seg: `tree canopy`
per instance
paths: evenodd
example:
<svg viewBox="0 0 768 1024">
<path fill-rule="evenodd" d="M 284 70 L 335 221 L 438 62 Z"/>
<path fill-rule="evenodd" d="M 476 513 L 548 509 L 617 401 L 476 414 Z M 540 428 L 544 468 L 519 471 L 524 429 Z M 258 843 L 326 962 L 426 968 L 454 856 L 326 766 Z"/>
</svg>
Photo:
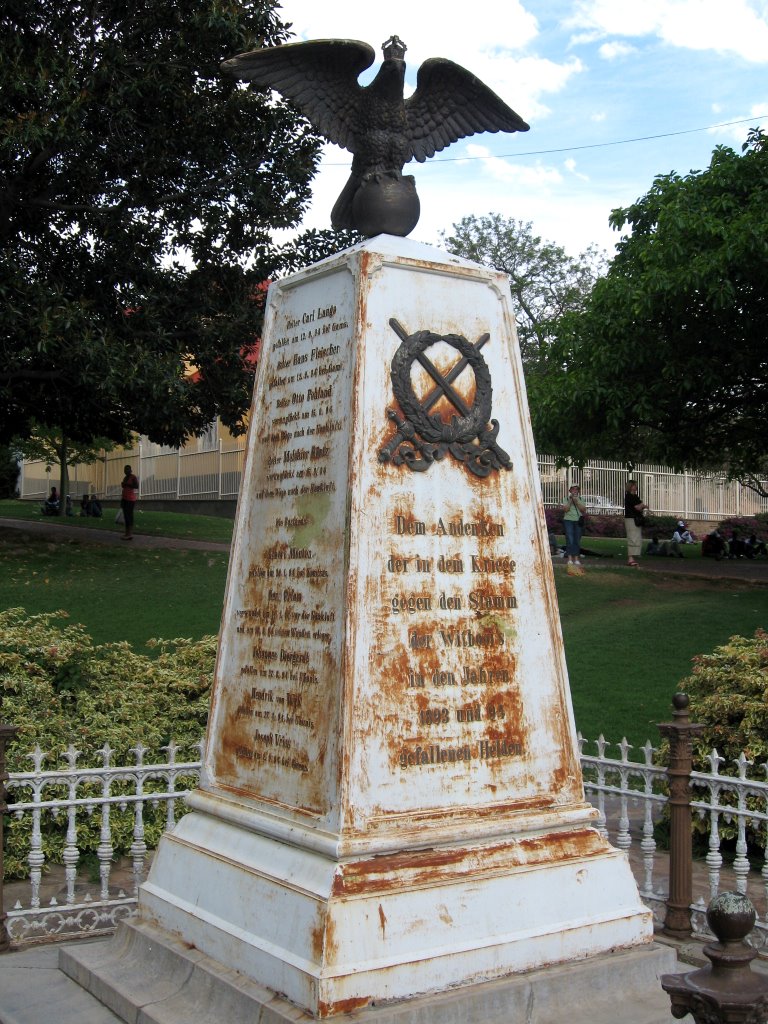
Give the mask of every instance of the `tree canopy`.
<svg viewBox="0 0 768 1024">
<path fill-rule="evenodd" d="M 728 147 L 717 147 L 706 170 L 658 176 L 649 192 L 629 207 L 613 211 L 610 222 L 618 229 L 632 229 L 620 242 L 607 274 L 596 283 L 584 312 L 567 319 L 553 353 L 553 372 L 536 384 L 531 401 L 537 445 L 581 461 L 591 455 L 636 462 L 659 462 L 678 468 L 721 469 L 766 493 L 760 482 L 767 470 L 768 330 L 768 137 L 753 129 L 740 155 Z"/>
<path fill-rule="evenodd" d="M 544 373 L 548 367 L 551 346 L 557 334 L 560 321 L 566 313 L 581 309 L 602 269 L 605 257 L 594 247 L 574 258 L 568 255 L 563 248 L 534 234 L 532 223 L 507 218 L 492 213 L 482 217 L 468 216 L 453 226 L 451 235 L 442 234 L 444 246 L 451 252 L 505 273 L 509 276 L 511 292 L 514 300 L 521 354 L 527 376 Z"/>
<path fill-rule="evenodd" d="M 100 435 L 119 441 L 135 430 L 160 443 L 179 444 L 187 435 L 201 432 L 217 415 L 237 433 L 250 396 L 244 354 L 258 333 L 263 290 L 256 286 L 279 271 L 280 255 L 270 242 L 272 229 L 294 227 L 301 220 L 319 153 L 318 139 L 297 112 L 266 91 L 245 87 L 220 74 L 219 62 L 237 52 L 286 40 L 289 28 L 278 19 L 275 0 L 164 0 L 99 0 L 7 0 L 1 11 L 0 128 L 0 440 L 32 432 L 35 422 L 63 429 L 69 438 L 87 441 Z"/>
</svg>

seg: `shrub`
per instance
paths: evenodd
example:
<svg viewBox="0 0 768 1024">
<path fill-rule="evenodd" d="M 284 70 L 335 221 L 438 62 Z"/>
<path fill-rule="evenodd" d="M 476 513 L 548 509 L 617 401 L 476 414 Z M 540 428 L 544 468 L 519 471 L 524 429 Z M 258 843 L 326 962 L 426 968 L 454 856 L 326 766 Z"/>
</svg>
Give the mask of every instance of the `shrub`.
<svg viewBox="0 0 768 1024">
<path fill-rule="evenodd" d="M 133 763 L 130 750 L 140 744 L 149 749 L 145 759 L 165 760 L 162 750 L 171 740 L 180 745 L 198 743 L 205 730 L 217 638 L 150 642 L 159 652 L 154 659 L 134 651 L 128 643 L 95 645 L 81 625 L 69 623 L 65 611 L 29 616 L 22 607 L 0 612 L 0 687 L 4 719 L 20 730 L 8 749 L 7 766 L 13 773 L 31 770 L 28 755 L 36 745 L 51 755 L 43 764 L 43 769 L 61 766 L 60 755 L 71 743 L 81 753 L 78 765 L 100 767 L 98 752 L 106 743 L 113 751 L 112 764 Z M 6 877 L 23 877 L 27 872 L 29 824 L 11 817 L 6 834 Z M 58 822 L 46 813 L 43 822 L 44 850 L 48 859 L 58 860 L 65 841 L 66 823 L 60 815 Z M 132 841 L 132 814 L 115 808 L 112 817 L 115 853 L 126 853 Z M 79 844 L 82 851 L 95 851 L 99 843 L 98 816 L 82 817 Z M 146 844 L 156 842 L 164 826 L 164 809 L 145 807 Z"/>
<path fill-rule="evenodd" d="M 730 537 L 731 530 L 735 529 L 739 532 L 742 538 L 746 538 L 754 533 L 759 540 L 768 542 L 768 518 L 764 513 L 753 517 L 729 517 L 723 520 L 719 524 L 719 529 L 725 532 L 726 538 Z"/>
<path fill-rule="evenodd" d="M 612 538 L 621 537 L 625 537 L 625 526 L 623 516 L 615 515 L 596 515 L 592 516 L 588 516 L 586 520 L 585 535 L 593 537 L 607 537 Z"/>
<path fill-rule="evenodd" d="M 18 483 L 18 479 L 20 472 L 20 466 L 13 452 L 6 446 L 0 446 L 0 499 L 13 498 L 17 498 Z"/>
<path fill-rule="evenodd" d="M 564 534 L 563 519 L 564 511 L 559 507 L 546 506 L 545 513 L 547 531 L 559 535 Z"/>
<path fill-rule="evenodd" d="M 625 537 L 624 521 L 622 516 L 608 515 L 587 515 L 584 533 L 585 536 L 600 537 Z M 563 518 L 563 511 L 558 507 L 548 507 L 545 510 L 547 530 L 558 535 L 564 535 Z"/>
<path fill-rule="evenodd" d="M 692 674 L 682 682 L 681 688 L 689 695 L 692 717 L 705 728 L 696 746 L 702 770 L 709 765 L 702 758 L 714 747 L 726 760 L 721 770 L 728 774 L 735 774 L 733 762 L 743 751 L 750 760 L 768 761 L 768 633 L 759 629 L 752 638 L 733 635 L 726 644 L 716 648 L 712 653 L 695 657 Z"/>
<path fill-rule="evenodd" d="M 680 689 L 689 694 L 691 718 L 705 727 L 694 745 L 694 766 L 705 773 L 712 770 L 707 756 L 714 747 L 724 760 L 720 767 L 721 774 L 736 776 L 738 772 L 736 762 L 742 752 L 751 760 L 761 765 L 768 761 L 768 633 L 760 628 L 752 638 L 732 636 L 727 643 L 714 649 L 712 653 L 694 657 L 692 674 L 681 682 Z M 763 848 L 765 841 L 765 829 L 752 824 L 748 830 L 750 842 Z M 736 823 L 721 819 L 720 833 L 723 840 L 733 840 L 736 834 Z M 694 821 L 694 832 L 706 835 L 710 829 L 707 819 Z M 762 801 L 758 804 L 750 796 L 747 806 L 764 811 Z M 733 802 L 732 795 L 722 792 L 720 802 Z"/>
<path fill-rule="evenodd" d="M 652 536 L 656 534 L 663 539 L 670 539 L 677 528 L 678 517 L 670 515 L 659 515 L 649 514 L 645 517 L 646 521 L 643 530 L 644 536 Z"/>
</svg>

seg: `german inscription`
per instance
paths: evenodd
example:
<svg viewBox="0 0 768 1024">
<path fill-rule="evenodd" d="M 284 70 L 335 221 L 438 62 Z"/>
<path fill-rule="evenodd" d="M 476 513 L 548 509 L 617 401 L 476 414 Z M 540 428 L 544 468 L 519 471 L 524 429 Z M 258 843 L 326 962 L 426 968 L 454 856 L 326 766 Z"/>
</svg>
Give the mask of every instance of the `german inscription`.
<svg viewBox="0 0 768 1024">
<path fill-rule="evenodd" d="M 340 274 L 317 286 L 286 293 L 277 305 L 272 343 L 265 352 L 254 405 L 247 501 L 242 500 L 244 525 L 237 528 L 244 539 L 235 556 L 222 629 L 222 650 L 226 652 L 227 687 L 221 688 L 217 712 L 224 720 L 217 766 L 218 781 L 232 789 L 319 812 L 327 798 L 323 782 L 337 708 L 329 707 L 328 692 L 336 689 L 340 670 L 343 593 L 343 530 L 349 447 L 343 431 L 351 394 L 351 299 L 348 274 Z"/>
<path fill-rule="evenodd" d="M 388 613 L 401 623 L 400 642 L 406 653 L 399 661 L 409 718 L 393 754 L 400 770 L 429 767 L 467 767 L 474 761 L 494 761 L 521 757 L 525 748 L 520 732 L 519 695 L 515 677 L 515 658 L 509 642 L 514 633 L 518 600 L 515 588 L 516 562 L 510 551 L 507 522 L 486 517 L 472 520 L 455 511 L 424 520 L 401 511 L 391 515 L 383 591 Z"/>
</svg>

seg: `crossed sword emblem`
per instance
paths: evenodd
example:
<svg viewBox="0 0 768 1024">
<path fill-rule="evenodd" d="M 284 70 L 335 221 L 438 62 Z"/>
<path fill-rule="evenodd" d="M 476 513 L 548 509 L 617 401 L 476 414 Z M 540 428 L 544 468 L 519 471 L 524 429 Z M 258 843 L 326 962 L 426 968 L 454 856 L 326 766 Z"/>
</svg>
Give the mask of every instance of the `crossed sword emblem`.
<svg viewBox="0 0 768 1024">
<path fill-rule="evenodd" d="M 472 411 L 459 393 L 451 386 L 469 364 L 468 359 L 463 355 L 444 377 L 427 356 L 422 351 L 415 358 L 437 385 L 419 402 L 419 407 L 426 412 L 444 395 L 453 406 L 465 417 Z M 396 424 L 399 429 L 381 451 L 379 457 L 380 461 L 387 461 L 391 455 L 402 442 L 408 437 L 401 429 L 406 421 L 400 418 L 395 411 L 390 409 L 387 414 Z M 403 343 L 410 337 L 402 326 L 393 318 L 389 324 Z M 484 333 L 473 345 L 478 352 L 490 339 L 490 333 Z"/>
</svg>

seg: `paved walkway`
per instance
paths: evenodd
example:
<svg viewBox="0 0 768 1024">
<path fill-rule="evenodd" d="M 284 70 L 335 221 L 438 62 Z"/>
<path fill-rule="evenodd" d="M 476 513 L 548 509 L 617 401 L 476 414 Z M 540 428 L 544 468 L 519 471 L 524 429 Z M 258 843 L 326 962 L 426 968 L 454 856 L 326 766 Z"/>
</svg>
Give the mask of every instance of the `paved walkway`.
<svg viewBox="0 0 768 1024">
<path fill-rule="evenodd" d="M 583 563 L 586 570 L 601 568 L 620 568 L 630 572 L 650 572 L 713 579 L 731 579 L 754 583 L 768 584 L 768 559 L 713 560 L 684 555 L 682 559 L 662 557 L 641 559 L 639 570 L 629 569 L 624 558 L 584 557 Z M 109 531 L 46 521 L 22 520 L 0 518 L 0 537 L 4 530 L 17 531 L 30 535 L 61 539 L 63 535 L 70 542 L 84 542 L 119 546 L 128 543 L 136 547 L 182 549 L 216 551 L 228 551 L 230 547 L 228 543 L 135 534 L 132 542 L 124 542 L 119 527 Z M 565 569 L 565 558 L 557 558 L 552 561 L 555 569 Z M 588 547 L 589 538 L 585 538 Z"/>
<path fill-rule="evenodd" d="M 599 568 L 618 568 L 632 574 L 647 572 L 707 579 L 730 579 L 759 584 L 768 584 L 768 558 L 750 559 L 745 558 L 736 560 L 723 559 L 719 561 L 684 555 L 683 559 L 664 557 L 641 557 L 638 570 L 627 566 L 625 558 L 582 557 L 582 564 L 587 572 Z M 565 570 L 566 558 L 553 558 L 554 568 Z M 589 538 L 585 538 L 588 547 Z"/>
</svg>

